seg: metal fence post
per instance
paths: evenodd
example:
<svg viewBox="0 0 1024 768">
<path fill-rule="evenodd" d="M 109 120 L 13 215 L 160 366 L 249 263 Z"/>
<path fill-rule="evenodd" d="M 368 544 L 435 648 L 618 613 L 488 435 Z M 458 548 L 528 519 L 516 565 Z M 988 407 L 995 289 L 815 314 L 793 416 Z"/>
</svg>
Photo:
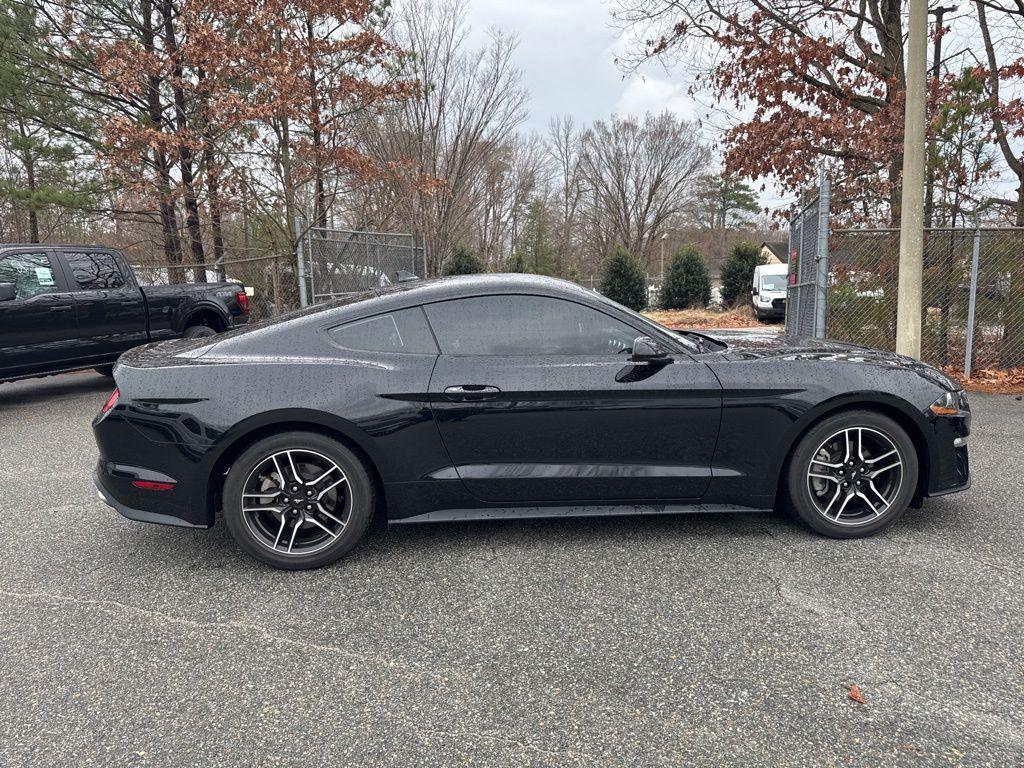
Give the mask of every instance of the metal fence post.
<svg viewBox="0 0 1024 768">
<path fill-rule="evenodd" d="M 816 294 L 814 328 L 814 338 L 821 339 L 825 337 L 827 291 L 828 277 L 829 235 L 830 181 L 823 170 L 820 177 L 820 185 L 818 205 L 818 221 L 816 263 L 817 269 L 815 290 Z"/>
<path fill-rule="evenodd" d="M 964 367 L 965 378 L 970 378 L 972 374 L 972 368 L 974 333 L 976 301 L 978 282 L 979 261 L 981 233 L 980 228 L 976 222 L 973 242 L 971 271 L 966 336 L 966 345 Z"/>
<path fill-rule="evenodd" d="M 296 216 L 295 221 L 295 228 L 297 240 L 296 248 L 297 264 L 297 272 L 299 295 L 299 307 L 306 307 L 308 303 L 303 243 L 305 235 L 303 232 L 303 221 L 301 216 Z"/>
</svg>

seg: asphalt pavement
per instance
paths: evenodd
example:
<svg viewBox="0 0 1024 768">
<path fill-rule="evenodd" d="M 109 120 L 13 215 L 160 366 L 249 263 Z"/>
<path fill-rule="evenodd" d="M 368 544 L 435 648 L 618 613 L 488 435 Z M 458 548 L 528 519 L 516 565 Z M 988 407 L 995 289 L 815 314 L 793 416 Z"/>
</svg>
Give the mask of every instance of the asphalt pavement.
<svg viewBox="0 0 1024 768">
<path fill-rule="evenodd" d="M 96 457 L 89 423 L 110 391 L 111 382 L 90 372 L 0 386 L 0 766 L 663 766 L 696 765 L 779 766 L 1024 765 L 1024 403 L 1007 396 L 974 395 L 973 490 L 929 501 L 880 538 L 840 542 L 817 537 L 784 516 L 739 515 L 470 523 L 377 530 L 349 557 L 328 570 L 294 573 L 271 570 L 242 555 L 220 525 L 207 532 L 130 523 L 99 502 L 89 476 Z M 855 683 L 864 703 L 849 697 Z"/>
</svg>

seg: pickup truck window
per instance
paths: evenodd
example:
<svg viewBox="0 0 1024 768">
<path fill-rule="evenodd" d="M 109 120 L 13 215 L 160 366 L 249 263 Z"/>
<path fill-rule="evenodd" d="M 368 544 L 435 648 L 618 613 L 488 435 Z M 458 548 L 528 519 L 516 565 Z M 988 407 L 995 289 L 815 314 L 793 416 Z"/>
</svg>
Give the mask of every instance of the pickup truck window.
<svg viewBox="0 0 1024 768">
<path fill-rule="evenodd" d="M 57 292 L 61 290 L 56 283 L 53 268 L 47 255 L 41 253 L 14 253 L 0 258 L 0 282 L 13 283 L 16 287 L 16 300 L 22 300 L 41 294 Z"/>
<path fill-rule="evenodd" d="M 117 262 L 111 254 L 102 252 L 70 252 L 63 252 L 66 259 L 72 270 L 75 280 L 80 288 L 84 290 L 103 290 L 120 288 L 125 285 L 125 281 Z"/>
</svg>

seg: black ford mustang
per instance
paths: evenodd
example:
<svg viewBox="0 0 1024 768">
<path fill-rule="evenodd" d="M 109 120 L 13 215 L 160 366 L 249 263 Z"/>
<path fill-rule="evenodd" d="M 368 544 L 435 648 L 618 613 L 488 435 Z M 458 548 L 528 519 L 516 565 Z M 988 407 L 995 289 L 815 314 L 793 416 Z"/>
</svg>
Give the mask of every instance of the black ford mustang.
<svg viewBox="0 0 1024 768">
<path fill-rule="evenodd" d="M 208 528 L 220 510 L 237 542 L 253 556 L 281 568 L 311 568 L 335 561 L 357 544 L 378 509 L 393 523 L 509 517 L 765 510 L 785 504 L 816 532 L 835 537 L 859 537 L 882 531 L 925 497 L 966 489 L 970 481 L 966 442 L 971 422 L 967 399 L 954 381 L 914 359 L 851 345 L 771 338 L 722 341 L 696 333 L 674 332 L 572 283 L 537 277 L 492 274 L 408 284 L 305 310 L 219 337 L 153 344 L 124 355 L 115 370 L 117 388 L 93 423 L 100 454 L 95 481 L 105 501 L 131 520 Z"/>
</svg>

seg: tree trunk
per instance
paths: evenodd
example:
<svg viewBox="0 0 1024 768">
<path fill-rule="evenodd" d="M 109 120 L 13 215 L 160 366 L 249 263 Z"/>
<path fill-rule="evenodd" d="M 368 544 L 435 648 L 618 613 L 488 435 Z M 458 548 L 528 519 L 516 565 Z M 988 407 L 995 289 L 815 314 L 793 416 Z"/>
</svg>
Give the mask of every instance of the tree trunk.
<svg viewBox="0 0 1024 768">
<path fill-rule="evenodd" d="M 164 40 L 166 52 L 174 62 L 172 88 L 175 116 L 175 125 L 179 140 L 178 153 L 178 162 L 181 179 L 186 216 L 185 220 L 193 262 L 198 267 L 193 271 L 195 282 L 206 282 L 205 257 L 203 246 L 198 200 L 195 189 L 194 161 L 192 150 L 187 141 L 188 124 L 185 98 L 182 86 L 183 70 L 175 33 L 172 0 L 161 0 L 161 11 L 163 18 Z"/>
<path fill-rule="evenodd" d="M 156 174 L 156 186 L 165 260 L 169 267 L 169 278 L 171 282 L 181 282 L 183 277 L 180 267 L 181 261 L 181 251 L 177 220 L 173 197 L 169 163 L 162 149 L 154 148 L 151 153 Z M 163 108 L 160 97 L 161 78 L 156 75 L 149 75 L 147 85 L 147 116 L 152 127 L 162 131 L 163 117 Z M 140 0 L 140 6 L 142 25 L 142 41 L 144 49 L 151 54 L 155 51 L 155 36 L 152 17 L 153 11 L 152 0 Z"/>
<path fill-rule="evenodd" d="M 309 71 L 310 102 L 311 108 L 311 141 L 313 146 L 314 176 L 315 195 L 314 200 L 314 226 L 321 228 L 327 228 L 327 202 L 325 189 L 324 174 L 322 123 L 317 85 L 317 75 L 315 66 L 310 66 Z M 306 28 L 308 45 L 312 48 L 314 36 L 313 24 L 311 19 L 307 19 Z"/>
<path fill-rule="evenodd" d="M 29 232 L 30 242 L 35 243 L 40 243 L 40 237 L 38 215 L 33 200 L 36 189 L 36 180 L 34 160 L 29 152 L 25 155 L 24 162 L 28 186 L 30 193 L 30 198 L 28 208 Z"/>
<path fill-rule="evenodd" d="M 208 206 L 211 226 L 214 264 L 219 264 L 224 257 L 224 244 L 222 220 L 222 202 L 220 196 L 220 169 L 217 164 L 214 149 L 216 138 L 210 118 L 207 96 L 200 87 L 199 115 L 203 140 L 203 149 L 202 164 L 204 169 L 208 193 Z M 201 86 L 205 79 L 206 73 L 199 69 L 198 76 Z M 223 267 L 217 267 L 222 280 L 224 276 Z"/>
</svg>

